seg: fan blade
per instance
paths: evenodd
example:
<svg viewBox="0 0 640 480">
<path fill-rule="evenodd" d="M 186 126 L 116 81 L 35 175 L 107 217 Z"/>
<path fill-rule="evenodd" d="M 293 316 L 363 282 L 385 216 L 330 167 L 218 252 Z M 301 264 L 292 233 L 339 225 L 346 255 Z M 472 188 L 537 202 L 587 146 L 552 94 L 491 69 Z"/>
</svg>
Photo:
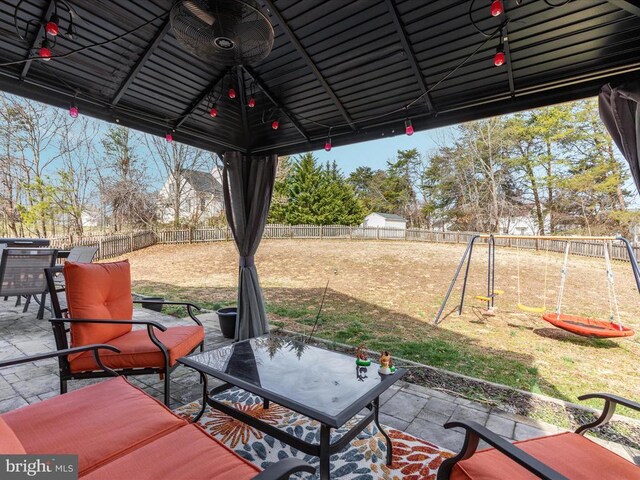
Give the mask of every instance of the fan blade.
<svg viewBox="0 0 640 480">
<path fill-rule="evenodd" d="M 211 26 L 216 22 L 215 17 L 211 13 L 201 9 L 196 3 L 195 1 L 191 0 L 185 0 L 183 3 L 184 7 L 201 20 Z"/>
</svg>

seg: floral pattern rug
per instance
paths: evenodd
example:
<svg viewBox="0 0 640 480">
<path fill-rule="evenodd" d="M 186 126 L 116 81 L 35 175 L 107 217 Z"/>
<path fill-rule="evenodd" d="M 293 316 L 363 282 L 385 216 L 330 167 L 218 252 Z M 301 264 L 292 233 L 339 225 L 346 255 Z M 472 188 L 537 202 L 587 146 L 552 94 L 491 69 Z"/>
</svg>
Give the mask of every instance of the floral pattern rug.
<svg viewBox="0 0 640 480">
<path fill-rule="evenodd" d="M 386 441 L 373 422 L 350 442 L 349 446 L 330 458 L 331 479 L 356 480 L 412 480 L 435 479 L 437 470 L 444 459 L 451 457 L 452 453 L 433 444 L 392 428 L 384 427 L 393 442 L 393 461 L 391 466 L 386 466 Z M 319 463 L 319 458 L 305 454 L 258 430 L 208 407 L 199 423 L 214 437 L 248 460 L 262 468 L 287 457 L 297 457 L 315 466 Z M 295 412 L 273 403 L 265 410 L 260 398 L 243 390 L 233 388 L 217 395 L 215 398 L 279 428 L 308 442 L 319 443 L 320 428 L 318 423 Z M 178 414 L 193 418 L 200 408 L 200 402 L 194 402 L 175 410 Z M 332 430 L 332 441 L 343 434 L 357 417 L 340 429 Z M 318 475 L 301 474 L 304 478 L 317 479 Z"/>
</svg>

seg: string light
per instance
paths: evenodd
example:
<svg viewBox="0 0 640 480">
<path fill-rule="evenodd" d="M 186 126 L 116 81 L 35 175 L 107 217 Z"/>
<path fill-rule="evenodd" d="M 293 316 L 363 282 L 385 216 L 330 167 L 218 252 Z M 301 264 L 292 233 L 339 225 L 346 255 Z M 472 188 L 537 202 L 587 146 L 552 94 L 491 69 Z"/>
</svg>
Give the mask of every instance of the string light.
<svg viewBox="0 0 640 480">
<path fill-rule="evenodd" d="M 274 130 L 278 130 L 279 126 L 279 120 L 277 119 L 272 122 L 271 127 Z"/>
<path fill-rule="evenodd" d="M 491 10 L 491 15 L 494 17 L 501 15 L 504 11 L 503 5 L 501 0 L 494 0 L 491 5 L 490 12 Z"/>
<path fill-rule="evenodd" d="M 173 137 L 171 132 L 169 131 L 167 131 L 165 135 L 165 140 L 169 143 L 171 143 L 173 141 Z"/>
<path fill-rule="evenodd" d="M 218 110 L 215 105 L 211 107 L 210 112 L 209 112 L 211 117 L 217 117 L 218 113 Z"/>
<path fill-rule="evenodd" d="M 414 128 L 411 120 L 407 119 L 406 121 L 405 119 L 405 131 L 406 135 L 410 136 L 413 135 L 414 131 Z"/>
<path fill-rule="evenodd" d="M 76 103 L 75 99 L 71 102 L 69 110 L 69 115 L 73 118 L 77 118 L 79 114 L 79 110 Z"/>
<path fill-rule="evenodd" d="M 324 149 L 325 151 L 329 152 L 332 148 L 332 141 L 330 136 L 328 136 L 325 142 Z"/>
<path fill-rule="evenodd" d="M 500 40 L 494 56 L 494 65 L 497 67 L 502 66 L 506 61 L 506 57 L 504 51 L 503 36 L 503 32 L 501 28 L 500 33 Z"/>
<path fill-rule="evenodd" d="M 46 23 L 45 28 L 46 33 L 52 36 L 57 36 L 59 33 L 59 17 L 55 14 L 50 17 L 50 18 L 48 22 Z"/>
<path fill-rule="evenodd" d="M 50 48 L 50 42 L 46 39 L 44 39 L 41 44 L 39 50 L 39 55 L 41 60 L 44 61 L 50 61 L 52 56 L 52 52 Z"/>
<path fill-rule="evenodd" d="M 228 97 L 231 99 L 235 99 L 236 97 L 236 92 L 234 88 L 232 86 L 228 91 Z"/>
<path fill-rule="evenodd" d="M 247 104 L 249 108 L 254 108 L 256 104 L 255 98 L 251 97 L 249 99 Z"/>
</svg>

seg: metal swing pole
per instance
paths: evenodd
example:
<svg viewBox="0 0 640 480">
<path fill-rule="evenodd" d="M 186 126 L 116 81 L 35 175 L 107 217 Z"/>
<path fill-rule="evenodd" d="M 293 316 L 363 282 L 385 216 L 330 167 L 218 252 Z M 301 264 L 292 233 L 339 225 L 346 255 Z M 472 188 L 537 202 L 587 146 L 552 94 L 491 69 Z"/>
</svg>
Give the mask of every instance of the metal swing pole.
<svg viewBox="0 0 640 480">
<path fill-rule="evenodd" d="M 619 236 L 614 239 L 623 242 L 627 250 L 630 262 L 632 266 L 632 269 L 636 283 L 637 288 L 640 294 L 640 271 L 633 249 L 630 242 L 626 238 Z"/>
<path fill-rule="evenodd" d="M 494 308 L 495 288 L 495 251 L 496 247 L 495 242 L 495 237 L 491 234 L 488 241 L 488 256 L 489 254 L 488 263 L 488 296 L 490 299 L 487 306 L 488 310 Z"/>
<path fill-rule="evenodd" d="M 462 311 L 466 289 L 467 282 L 474 244 L 479 235 L 474 235 L 470 239 L 460 262 L 459 263 L 453 278 L 449 286 L 438 312 L 434 321 L 435 326 L 439 324 L 441 320 L 441 316 L 444 310 L 462 268 L 466 260 L 467 262 L 463 284 L 460 304 L 458 310 L 460 315 Z"/>
</svg>

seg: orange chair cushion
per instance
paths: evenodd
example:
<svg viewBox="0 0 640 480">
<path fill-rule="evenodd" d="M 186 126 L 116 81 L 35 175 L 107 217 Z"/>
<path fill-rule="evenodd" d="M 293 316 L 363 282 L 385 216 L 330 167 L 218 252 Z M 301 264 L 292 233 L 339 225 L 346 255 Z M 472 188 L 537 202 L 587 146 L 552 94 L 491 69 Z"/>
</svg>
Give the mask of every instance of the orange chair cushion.
<svg viewBox="0 0 640 480">
<path fill-rule="evenodd" d="M 0 416 L 0 454 L 25 454 L 26 452 L 22 444 L 13 431 L 7 424 Z"/>
<path fill-rule="evenodd" d="M 185 420 L 176 416 L 161 403 L 127 382 L 123 377 L 118 377 L 6 413 L 2 417 L 20 440 L 27 454 L 79 454 L 79 472 L 81 476 L 118 456 L 125 454 L 187 424 Z"/>
<path fill-rule="evenodd" d="M 116 338 L 109 340 L 109 344 L 120 349 L 121 353 L 116 353 L 104 350 L 100 351 L 100 358 L 106 366 L 116 369 L 153 367 L 154 368 L 164 368 L 164 357 L 161 351 L 151 340 L 146 329 L 134 330 Z M 178 359 L 190 353 L 198 344 L 204 340 L 204 330 L 202 326 L 196 325 L 192 326 L 184 326 L 170 327 L 164 332 L 154 330 L 159 341 L 165 345 L 169 353 L 170 366 L 174 365 Z M 70 361 L 71 372 L 75 372 L 96 370 L 100 369 L 96 363 L 92 352 L 85 352 Z"/>
<path fill-rule="evenodd" d="M 84 477 L 83 480 L 106 480 L 121 479 L 154 480 L 165 478 L 197 480 L 225 479 L 234 480 L 245 480 L 253 478 L 260 472 L 258 468 L 236 454 L 210 436 L 196 425 L 187 425 L 101 467 Z"/>
<path fill-rule="evenodd" d="M 70 318 L 82 319 L 119 320 L 132 320 L 133 308 L 131 290 L 130 263 L 126 260 L 118 262 L 94 264 L 69 262 L 65 262 L 64 266 L 65 288 Z M 131 331 L 132 325 L 100 324 L 77 324 L 71 323 L 71 347 L 100 343 L 107 343 L 112 339 Z"/>
<path fill-rule="evenodd" d="M 515 443 L 520 448 L 571 480 L 621 480 L 640 479 L 640 468 L 605 448 L 580 435 L 570 432 L 518 442 Z M 537 480 L 537 477 L 495 449 L 487 449 L 478 452 L 468 459 L 457 463 L 452 470 L 450 480 L 497 480 L 501 479 L 518 480 Z"/>
</svg>

